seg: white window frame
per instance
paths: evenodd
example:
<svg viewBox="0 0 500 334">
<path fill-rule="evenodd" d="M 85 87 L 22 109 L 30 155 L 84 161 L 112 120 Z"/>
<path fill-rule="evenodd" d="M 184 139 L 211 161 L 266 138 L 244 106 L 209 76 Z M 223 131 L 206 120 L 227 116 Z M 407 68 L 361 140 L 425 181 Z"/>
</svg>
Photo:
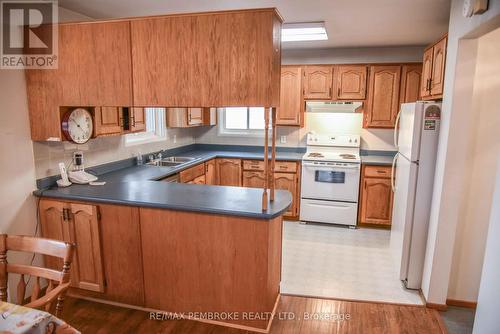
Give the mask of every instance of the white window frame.
<svg viewBox="0 0 500 334">
<path fill-rule="evenodd" d="M 155 142 L 162 141 L 166 140 L 167 129 L 166 124 L 166 113 L 165 108 L 145 108 L 145 113 L 146 129 L 150 129 L 155 128 L 151 131 L 146 131 L 135 133 L 125 134 L 125 146 L 131 146 Z M 150 113 L 154 114 L 154 120 L 152 120 L 147 114 Z"/>
<path fill-rule="evenodd" d="M 252 137 L 263 138 L 265 134 L 265 129 L 227 129 L 225 126 L 225 115 L 226 111 L 225 108 L 217 108 L 219 124 L 218 129 L 218 136 L 240 136 L 244 135 L 245 136 Z M 269 133 L 271 133 L 272 126 L 271 123 L 271 113 L 269 119 Z M 271 109 L 268 109 L 269 114 Z M 248 124 L 249 119 L 246 123 Z"/>
</svg>

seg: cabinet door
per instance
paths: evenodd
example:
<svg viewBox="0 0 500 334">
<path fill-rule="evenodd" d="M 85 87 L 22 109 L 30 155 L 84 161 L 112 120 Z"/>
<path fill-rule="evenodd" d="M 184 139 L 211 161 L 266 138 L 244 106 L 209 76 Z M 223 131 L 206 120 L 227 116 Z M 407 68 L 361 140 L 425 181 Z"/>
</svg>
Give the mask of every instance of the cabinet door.
<svg viewBox="0 0 500 334">
<path fill-rule="evenodd" d="M 107 205 L 99 205 L 100 215 L 103 259 L 106 281 L 105 298 L 122 303 L 140 306 L 144 306 L 144 289 L 143 276 L 142 253 L 140 234 L 139 208 L 127 206 Z"/>
<path fill-rule="evenodd" d="M 281 81 L 280 102 L 280 106 L 277 110 L 277 125 L 287 125 L 300 126 L 303 118 L 303 107 L 302 71 L 302 67 L 298 66 L 284 66 L 281 70 Z"/>
<path fill-rule="evenodd" d="M 399 107 L 399 96 L 400 80 L 401 66 L 393 65 L 389 65 L 385 66 L 371 66 L 370 71 L 370 85 L 368 103 L 365 118 L 365 127 L 388 128 L 393 128 L 395 125 L 395 121 Z"/>
<path fill-rule="evenodd" d="M 335 67 L 336 87 L 336 98 L 342 100 L 361 100 L 366 98 L 366 87 L 367 67 L 363 65 L 344 65 Z"/>
<path fill-rule="evenodd" d="M 102 263 L 102 258 L 97 207 L 93 205 L 70 203 L 71 218 L 69 222 L 70 226 L 70 239 L 76 246 L 75 256 L 73 264 L 73 270 L 71 276 L 72 286 L 93 291 L 104 292 L 104 279 Z"/>
<path fill-rule="evenodd" d="M 217 184 L 216 173 L 216 166 L 215 159 L 213 159 L 206 162 L 205 163 L 205 181 L 207 185 L 215 185 Z"/>
<path fill-rule="evenodd" d="M 117 22 L 92 23 L 84 24 L 64 24 L 59 26 L 59 81 L 62 92 L 62 97 L 59 106 L 101 106 L 105 105 L 124 106 L 132 105 L 132 75 L 130 45 L 130 22 Z"/>
<path fill-rule="evenodd" d="M 187 122 L 189 126 L 192 126 L 203 125 L 203 108 L 188 108 L 187 115 L 188 119 Z"/>
<path fill-rule="evenodd" d="M 332 99 L 333 70 L 333 66 L 307 66 L 304 70 L 304 99 Z"/>
<path fill-rule="evenodd" d="M 264 172 L 258 171 L 259 172 L 249 171 L 245 171 L 243 172 L 242 183 L 243 187 L 258 188 L 263 188 L 265 185 L 265 181 Z"/>
<path fill-rule="evenodd" d="M 433 52 L 432 78 L 431 85 L 431 95 L 437 95 L 441 96 L 443 93 L 444 80 L 445 66 L 446 54 L 447 38 L 443 38 L 443 39 L 433 46 Z"/>
<path fill-rule="evenodd" d="M 69 242 L 70 241 L 69 234 L 69 227 L 65 218 L 67 206 L 67 204 L 62 202 L 50 200 L 42 199 L 39 206 L 39 213 L 42 237 L 57 240 Z M 54 269 L 60 271 L 62 270 L 63 263 L 62 259 L 49 256 L 44 256 L 44 260 L 46 268 Z"/>
<path fill-rule="evenodd" d="M 135 108 L 130 108 L 130 131 L 133 132 L 138 132 L 145 131 L 146 129 L 146 125 L 145 112 L 144 108 L 140 108 L 134 107 Z"/>
<path fill-rule="evenodd" d="M 360 221 L 363 223 L 374 224 L 389 225 L 391 224 L 392 202 L 392 195 L 391 182 L 390 178 L 363 178 L 363 182 L 362 195 Z"/>
<path fill-rule="evenodd" d="M 291 173 L 275 173 L 274 175 L 275 189 L 281 189 L 290 191 L 292 195 L 292 205 L 284 215 L 291 216 L 296 216 L 297 214 L 297 174 Z"/>
<path fill-rule="evenodd" d="M 402 68 L 401 82 L 400 97 L 400 103 L 406 103 L 415 102 L 419 99 L 420 93 L 420 86 L 422 74 L 422 65 L 418 64 L 413 65 L 404 65 Z"/>
<path fill-rule="evenodd" d="M 217 171 L 217 178 L 219 182 L 219 185 L 228 186 L 241 186 L 242 182 L 241 161 L 240 159 L 217 159 L 216 163 Z"/>
<path fill-rule="evenodd" d="M 422 72 L 422 76 L 420 88 L 420 94 L 422 98 L 429 97 L 431 94 L 430 87 L 432 75 L 433 59 L 433 49 L 431 46 L 429 49 L 425 50 L 423 58 Z"/>
<path fill-rule="evenodd" d="M 135 105 L 164 107 L 195 106 L 275 106 L 279 104 L 279 79 L 281 59 L 280 37 L 281 24 L 274 10 L 230 12 L 207 13 L 137 19 L 131 21 L 131 29 L 134 101 Z"/>
<path fill-rule="evenodd" d="M 123 118 L 122 109 L 119 107 L 96 107 L 94 115 L 95 136 L 112 135 L 121 134 L 123 130 L 122 126 L 123 122 Z"/>
</svg>

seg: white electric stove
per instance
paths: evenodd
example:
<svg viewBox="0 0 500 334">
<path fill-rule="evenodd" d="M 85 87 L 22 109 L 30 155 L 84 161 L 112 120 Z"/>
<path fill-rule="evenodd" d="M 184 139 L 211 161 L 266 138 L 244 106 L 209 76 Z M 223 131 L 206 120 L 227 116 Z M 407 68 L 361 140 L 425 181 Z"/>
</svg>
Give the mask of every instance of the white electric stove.
<svg viewBox="0 0 500 334">
<path fill-rule="evenodd" d="M 300 220 L 306 222 L 316 222 L 352 226 L 356 226 L 357 220 L 360 173 L 360 135 L 341 135 L 308 133 L 307 138 L 307 150 L 302 159 L 302 176 L 301 191 Z"/>
</svg>

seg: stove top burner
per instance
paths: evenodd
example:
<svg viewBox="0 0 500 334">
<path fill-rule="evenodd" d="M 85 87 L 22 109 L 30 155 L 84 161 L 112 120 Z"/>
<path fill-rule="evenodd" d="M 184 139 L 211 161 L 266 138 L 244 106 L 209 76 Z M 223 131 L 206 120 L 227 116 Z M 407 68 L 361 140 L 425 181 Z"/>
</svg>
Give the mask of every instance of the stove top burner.
<svg viewBox="0 0 500 334">
<path fill-rule="evenodd" d="M 353 154 L 340 154 L 340 158 L 341 157 L 345 159 L 356 159 L 356 156 Z"/>
<path fill-rule="evenodd" d="M 325 156 L 321 153 L 313 152 L 314 153 L 308 153 L 310 154 L 307 156 L 311 157 L 315 157 L 322 158 Z"/>
</svg>

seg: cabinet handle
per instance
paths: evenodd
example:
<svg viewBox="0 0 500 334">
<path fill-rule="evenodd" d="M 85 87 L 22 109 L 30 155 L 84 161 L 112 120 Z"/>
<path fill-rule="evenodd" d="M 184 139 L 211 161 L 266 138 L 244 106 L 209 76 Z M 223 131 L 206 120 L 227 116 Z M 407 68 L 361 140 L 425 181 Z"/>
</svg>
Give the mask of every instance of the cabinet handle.
<svg viewBox="0 0 500 334">
<path fill-rule="evenodd" d="M 337 90 L 337 97 L 340 97 L 340 93 L 341 89 L 339 87 Z"/>
<path fill-rule="evenodd" d="M 329 91 L 329 95 L 331 98 L 332 94 L 332 89 L 330 86 Z"/>
<path fill-rule="evenodd" d="M 429 78 L 429 89 L 427 90 L 431 91 L 432 89 L 432 78 Z"/>
</svg>

